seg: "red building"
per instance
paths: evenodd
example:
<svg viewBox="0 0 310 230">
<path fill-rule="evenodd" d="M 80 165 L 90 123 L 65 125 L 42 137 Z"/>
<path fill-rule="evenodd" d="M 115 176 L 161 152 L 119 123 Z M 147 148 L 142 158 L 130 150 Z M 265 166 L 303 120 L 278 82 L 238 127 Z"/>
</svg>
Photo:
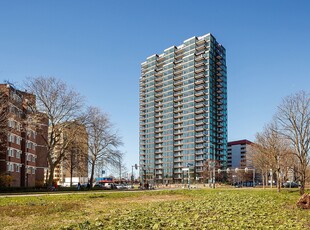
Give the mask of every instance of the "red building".
<svg viewBox="0 0 310 230">
<path fill-rule="evenodd" d="M 33 109 L 35 107 L 36 99 L 34 95 L 16 89 L 11 84 L 0 84 L 0 170 L 0 186 L 23 187 L 33 187 L 37 185 L 43 185 L 44 181 L 44 171 L 47 166 L 47 152 L 44 143 L 44 138 L 47 138 L 48 128 L 48 119 L 41 114 L 35 113 Z"/>
</svg>

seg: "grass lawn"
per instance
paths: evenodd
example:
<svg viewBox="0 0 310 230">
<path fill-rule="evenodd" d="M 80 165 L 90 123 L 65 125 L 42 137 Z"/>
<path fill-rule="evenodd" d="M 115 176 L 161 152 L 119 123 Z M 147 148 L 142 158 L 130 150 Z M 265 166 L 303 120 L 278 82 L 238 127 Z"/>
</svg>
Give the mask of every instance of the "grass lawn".
<svg viewBox="0 0 310 230">
<path fill-rule="evenodd" d="M 301 210 L 296 207 L 296 202 L 299 198 L 298 190 L 290 189 L 284 190 L 279 194 L 274 190 L 252 189 L 205 189 L 203 190 L 180 190 L 164 191 L 96 193 L 61 195 L 53 196 L 46 195 L 37 197 L 10 197 L 0 198 L 0 229 L 310 229 L 310 210 Z"/>
</svg>

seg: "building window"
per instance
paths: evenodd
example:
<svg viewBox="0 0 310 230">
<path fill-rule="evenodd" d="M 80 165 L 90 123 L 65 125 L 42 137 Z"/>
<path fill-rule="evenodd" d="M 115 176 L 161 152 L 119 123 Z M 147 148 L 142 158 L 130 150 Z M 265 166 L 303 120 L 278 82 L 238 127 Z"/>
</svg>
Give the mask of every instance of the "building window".
<svg viewBox="0 0 310 230">
<path fill-rule="evenodd" d="M 19 151 L 18 149 L 16 152 L 16 158 L 20 159 L 21 153 L 20 149 Z"/>
<path fill-rule="evenodd" d="M 7 171 L 12 172 L 14 172 L 14 165 L 12 163 L 8 163 L 7 166 Z"/>
<path fill-rule="evenodd" d="M 14 165 L 16 166 L 16 172 L 20 172 L 20 165 L 18 164 Z"/>
<path fill-rule="evenodd" d="M 13 149 L 9 148 L 8 147 L 7 152 L 8 156 L 10 157 L 14 157 L 14 154 Z"/>
</svg>

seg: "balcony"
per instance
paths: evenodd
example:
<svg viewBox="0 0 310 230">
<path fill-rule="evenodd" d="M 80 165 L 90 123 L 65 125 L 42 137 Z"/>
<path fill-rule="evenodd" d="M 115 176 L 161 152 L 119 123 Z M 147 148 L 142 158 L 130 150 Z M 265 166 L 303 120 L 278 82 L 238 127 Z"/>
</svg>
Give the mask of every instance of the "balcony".
<svg viewBox="0 0 310 230">
<path fill-rule="evenodd" d="M 205 94 L 205 92 L 201 91 L 197 92 L 195 92 L 195 97 L 198 97 L 206 95 Z"/>
<path fill-rule="evenodd" d="M 199 138 L 194 141 L 198 144 L 204 143 L 204 139 L 203 138 Z"/>
<path fill-rule="evenodd" d="M 183 140 L 183 136 L 181 135 L 179 135 L 175 137 L 174 140 L 177 141 Z"/>
<path fill-rule="evenodd" d="M 196 80 L 195 82 L 195 86 L 196 84 L 197 86 L 205 83 L 205 81 L 203 80 Z"/>
<path fill-rule="evenodd" d="M 174 144 L 174 146 L 182 146 L 183 145 L 182 141 L 175 141 Z"/>
<path fill-rule="evenodd" d="M 196 97 L 195 100 L 196 104 L 197 103 L 205 101 L 205 98 L 204 97 Z"/>
<path fill-rule="evenodd" d="M 195 63 L 195 68 L 198 68 L 205 65 L 205 63 L 204 62 L 200 62 L 196 64 Z"/>
<path fill-rule="evenodd" d="M 197 46 L 205 44 L 205 40 L 203 39 L 199 40 L 196 40 L 196 44 Z"/>
<path fill-rule="evenodd" d="M 217 78 L 216 81 L 218 82 L 222 82 L 224 81 L 220 78 Z"/>
<path fill-rule="evenodd" d="M 182 62 L 184 60 L 180 59 L 179 60 L 175 60 L 174 63 L 176 65 Z"/>
<path fill-rule="evenodd" d="M 158 76 L 155 74 L 154 75 L 158 77 L 155 78 L 155 82 L 158 82 L 163 80 L 162 72 L 161 74 L 160 72 L 161 76 Z"/>
<path fill-rule="evenodd" d="M 184 128 L 183 127 L 183 126 L 179 124 L 180 125 L 175 125 L 174 128 L 175 130 L 180 129 Z"/>
<path fill-rule="evenodd" d="M 176 113 L 179 113 L 183 111 L 183 108 L 179 107 L 173 110 L 175 111 L 172 112 Z"/>
<path fill-rule="evenodd" d="M 203 149 L 204 147 L 204 145 L 202 144 L 197 144 L 196 146 L 195 144 L 195 149 Z"/>
<path fill-rule="evenodd" d="M 195 91 L 197 91 L 205 89 L 205 86 L 204 85 L 200 85 L 196 87 L 195 86 Z"/>
<path fill-rule="evenodd" d="M 179 102 L 178 103 L 174 103 L 174 108 L 181 107 L 183 106 L 183 103 Z"/>
<path fill-rule="evenodd" d="M 175 49 L 175 53 L 176 55 L 180 54 L 184 52 L 184 49 L 180 48 L 179 49 Z"/>
<path fill-rule="evenodd" d="M 206 123 L 202 120 L 200 120 L 194 123 L 196 124 L 194 125 L 199 126 L 204 125 Z"/>
<path fill-rule="evenodd" d="M 162 80 L 163 72 L 157 72 L 153 75 L 156 77 L 159 77 L 154 79 L 156 80 L 154 81 L 158 80 Z"/>
<path fill-rule="evenodd" d="M 204 153 L 202 149 L 198 150 L 196 150 L 195 153 L 195 155 L 200 156 L 198 155 L 203 155 Z"/>
<path fill-rule="evenodd" d="M 180 63 L 176 65 L 172 68 L 175 70 L 182 69 L 182 64 Z"/>
<path fill-rule="evenodd" d="M 184 53 L 182 51 L 181 53 L 176 55 L 175 58 L 175 60 L 177 60 L 183 57 L 184 55 Z"/>
<path fill-rule="evenodd" d="M 202 115 L 199 115 L 195 116 L 195 120 L 201 120 L 205 118 L 205 116 L 201 114 Z"/>
<path fill-rule="evenodd" d="M 158 90 L 160 91 L 155 94 L 155 98 L 162 97 L 163 95 L 163 91 L 162 90 Z"/>
<path fill-rule="evenodd" d="M 205 112 L 206 111 L 202 108 L 197 109 L 195 110 L 195 114 L 200 114 Z"/>
<path fill-rule="evenodd" d="M 162 112 L 163 111 L 163 107 L 159 107 L 155 109 L 155 112 Z"/>
<path fill-rule="evenodd" d="M 162 128 L 163 126 L 163 124 L 161 123 L 157 123 L 159 124 L 155 124 L 155 128 Z"/>
<path fill-rule="evenodd" d="M 194 54 L 197 56 L 199 56 L 205 53 L 205 50 L 203 50 Z"/>
<path fill-rule="evenodd" d="M 174 119 L 181 118 L 183 117 L 183 114 L 182 113 L 179 113 L 173 117 L 176 118 Z"/>
<path fill-rule="evenodd" d="M 155 143 L 162 143 L 164 141 L 161 139 L 157 139 L 156 138 Z M 163 146 L 159 146 L 157 147 L 161 147 Z"/>
<path fill-rule="evenodd" d="M 159 87 L 163 86 L 163 82 L 162 81 L 157 83 L 156 82 L 155 87 Z"/>
<path fill-rule="evenodd" d="M 205 45 L 201 45 L 197 47 L 196 46 L 196 51 L 199 52 L 206 49 L 206 46 Z"/>
<path fill-rule="evenodd" d="M 162 133 L 159 133 L 154 136 L 157 138 L 161 138 L 163 136 Z"/>
<path fill-rule="evenodd" d="M 155 129 L 155 133 L 159 133 L 163 132 L 163 129 Z"/>
<path fill-rule="evenodd" d="M 175 171 L 174 169 L 174 174 L 179 174 L 183 173 L 184 172 L 180 169 L 176 169 Z M 181 179 L 180 175 L 179 176 L 174 178 L 175 179 Z"/>
<path fill-rule="evenodd" d="M 156 113 L 155 116 L 157 118 L 162 117 L 164 115 L 161 113 Z"/>
<path fill-rule="evenodd" d="M 196 132 L 200 132 L 204 131 L 204 127 L 202 126 L 197 126 L 195 129 Z"/>
<path fill-rule="evenodd" d="M 202 103 L 197 103 L 199 104 L 195 104 L 195 107 L 196 109 L 204 107 L 204 104 Z"/>
<path fill-rule="evenodd" d="M 175 73 L 172 74 L 177 75 L 182 74 L 183 70 L 182 72 L 182 69 L 178 70 L 173 72 Z"/>
<path fill-rule="evenodd" d="M 195 73 L 197 74 L 205 71 L 205 67 L 202 67 L 195 69 Z"/>
<path fill-rule="evenodd" d="M 196 133 L 195 137 L 198 138 L 205 136 L 204 135 L 204 133 L 202 132 L 196 132 Z"/>
<path fill-rule="evenodd" d="M 155 102 L 162 102 L 163 100 L 163 98 L 161 97 L 156 97 Z"/>
<path fill-rule="evenodd" d="M 181 80 L 177 80 L 179 81 L 174 81 L 173 85 L 174 83 L 174 86 L 178 86 L 183 85 L 183 81 Z"/>
<path fill-rule="evenodd" d="M 183 134 L 183 129 L 179 129 L 175 131 L 174 134 L 177 135 L 179 134 Z"/>
<path fill-rule="evenodd" d="M 175 97 L 179 96 L 183 96 L 183 90 L 178 91 L 174 92 L 174 95 Z"/>
<path fill-rule="evenodd" d="M 179 163 L 183 161 L 182 158 L 183 157 L 178 157 L 174 159 L 175 164 L 176 163 Z"/>
<path fill-rule="evenodd" d="M 155 147 L 155 149 L 162 149 L 163 147 L 163 145 L 161 144 L 156 144 Z"/>
<path fill-rule="evenodd" d="M 179 102 L 183 100 L 183 98 L 181 97 L 175 97 L 174 100 L 174 102 Z"/>
<path fill-rule="evenodd" d="M 163 70 L 163 68 L 162 67 L 157 67 L 157 64 L 156 66 L 157 68 L 154 70 L 157 72 L 159 72 Z"/>
<path fill-rule="evenodd" d="M 195 58 L 195 62 L 196 60 L 197 62 L 205 59 L 204 55 L 199 55 L 201 56 L 196 56 Z"/>
<path fill-rule="evenodd" d="M 161 165 L 155 165 L 155 169 L 162 169 L 164 167 Z"/>
<path fill-rule="evenodd" d="M 174 87 L 174 91 L 176 92 L 177 91 L 181 91 L 183 88 L 183 86 L 177 86 L 179 87 Z"/>
<path fill-rule="evenodd" d="M 222 65 L 221 61 L 217 61 L 216 64 L 218 65 Z"/>
<path fill-rule="evenodd" d="M 174 168 L 183 168 L 182 164 L 180 163 L 176 163 L 178 164 L 174 164 Z"/>
<path fill-rule="evenodd" d="M 165 58 L 164 56 L 158 56 L 157 61 L 158 62 L 163 62 Z"/>
<path fill-rule="evenodd" d="M 174 81 L 181 80 L 182 79 L 182 75 L 177 75 L 176 77 L 175 75 L 173 79 L 176 80 Z"/>
<path fill-rule="evenodd" d="M 157 87 L 159 88 L 155 88 L 155 92 L 158 93 L 163 91 L 163 88 L 161 87 Z"/>
<path fill-rule="evenodd" d="M 164 104 L 160 102 L 157 103 L 155 103 L 155 107 L 158 108 L 156 107 L 160 107 Z"/>
<path fill-rule="evenodd" d="M 180 124 L 184 121 L 181 119 L 176 119 L 178 120 L 174 120 L 174 124 Z"/>
</svg>

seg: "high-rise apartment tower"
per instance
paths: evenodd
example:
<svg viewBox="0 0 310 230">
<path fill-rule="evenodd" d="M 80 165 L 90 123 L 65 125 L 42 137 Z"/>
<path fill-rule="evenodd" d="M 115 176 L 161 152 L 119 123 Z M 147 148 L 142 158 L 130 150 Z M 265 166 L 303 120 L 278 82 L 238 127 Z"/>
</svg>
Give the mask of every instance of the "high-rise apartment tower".
<svg viewBox="0 0 310 230">
<path fill-rule="evenodd" d="M 193 37 L 184 41 L 180 46 L 172 46 L 159 55 L 155 54 L 149 57 L 141 65 L 140 90 L 140 173 L 143 182 L 154 183 L 181 183 L 185 169 L 189 167 L 193 175 L 192 179 L 202 181 L 206 162 L 218 162 L 222 168 L 226 168 L 227 154 L 227 88 L 226 65 L 226 52 L 224 48 L 211 33 L 200 37 Z"/>
</svg>

